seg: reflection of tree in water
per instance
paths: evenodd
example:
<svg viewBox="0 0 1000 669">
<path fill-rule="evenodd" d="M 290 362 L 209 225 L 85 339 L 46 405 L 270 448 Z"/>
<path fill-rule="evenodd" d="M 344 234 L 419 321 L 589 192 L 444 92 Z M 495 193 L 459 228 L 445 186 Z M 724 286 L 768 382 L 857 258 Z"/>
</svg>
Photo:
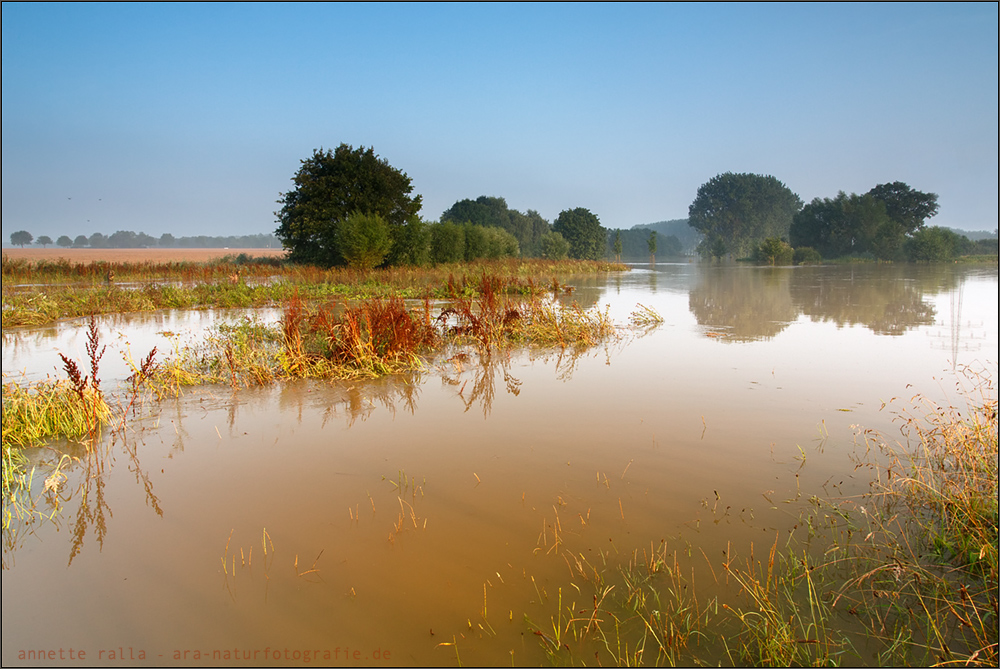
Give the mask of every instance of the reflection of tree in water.
<svg viewBox="0 0 1000 669">
<path fill-rule="evenodd" d="M 711 266 L 706 269 L 699 284 L 689 292 L 689 306 L 698 323 L 703 326 L 724 331 L 728 335 L 720 341 L 752 341 L 774 337 L 796 319 L 798 313 L 793 304 L 789 289 L 790 277 L 794 270 L 786 268 L 762 268 L 719 266 Z"/>
<path fill-rule="evenodd" d="M 924 300 L 925 295 L 932 295 L 941 291 L 954 289 L 963 279 L 949 266 L 929 266 L 854 265 L 843 267 L 801 268 L 794 273 L 790 291 L 796 305 L 814 321 L 830 321 L 841 327 L 848 325 L 863 325 L 880 335 L 901 335 L 911 328 L 934 323 L 936 314 L 933 306 Z"/>
<path fill-rule="evenodd" d="M 689 300 L 691 310 L 700 325 L 725 331 L 728 336 L 721 341 L 749 341 L 773 337 L 804 312 L 814 321 L 830 321 L 839 325 L 863 325 L 878 334 L 899 335 L 912 328 L 935 323 L 935 308 L 923 298 L 942 292 L 954 290 L 964 281 L 966 270 L 950 265 L 923 265 L 851 264 L 853 265 L 788 268 L 759 268 L 723 266 L 706 268 L 699 285 L 691 290 Z"/>
</svg>

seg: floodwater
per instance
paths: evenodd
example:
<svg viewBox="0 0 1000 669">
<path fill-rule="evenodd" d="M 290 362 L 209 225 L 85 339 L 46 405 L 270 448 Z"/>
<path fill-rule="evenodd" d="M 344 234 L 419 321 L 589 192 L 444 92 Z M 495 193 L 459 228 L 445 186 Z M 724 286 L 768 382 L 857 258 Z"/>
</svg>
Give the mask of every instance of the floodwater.
<svg viewBox="0 0 1000 669">
<path fill-rule="evenodd" d="M 726 557 L 764 550 L 797 524 L 810 496 L 848 496 L 866 492 L 867 480 L 851 458 L 859 425 L 899 437 L 891 407 L 920 393 L 941 402 L 955 402 L 963 365 L 996 373 L 998 345 L 998 279 L 996 267 L 859 266 L 768 268 L 690 264 L 638 266 L 626 275 L 580 280 L 570 300 L 604 309 L 622 326 L 622 339 L 587 351 L 515 351 L 488 362 L 434 360 L 422 374 L 373 382 L 332 383 L 299 382 L 256 389 L 202 388 L 140 410 L 143 417 L 87 455 L 81 446 L 60 444 L 28 451 L 33 462 L 53 465 L 68 453 L 55 517 L 18 525 L 3 538 L 3 664 L 280 664 L 371 665 L 538 664 L 548 662 L 536 629 L 553 630 L 552 617 L 594 605 L 574 566 L 579 560 L 608 570 L 665 545 L 692 565 L 691 583 L 709 593 Z M 118 317 L 101 321 L 106 386 L 128 375 L 121 349 L 140 359 L 155 345 L 161 353 L 197 339 L 206 327 L 246 312 L 192 311 Z M 58 351 L 84 361 L 85 322 L 3 333 L 4 374 L 62 375 Z M 639 303 L 656 309 L 666 321 L 648 332 L 626 327 Z M 52 510 L 56 502 L 37 480 L 38 508 Z"/>
</svg>

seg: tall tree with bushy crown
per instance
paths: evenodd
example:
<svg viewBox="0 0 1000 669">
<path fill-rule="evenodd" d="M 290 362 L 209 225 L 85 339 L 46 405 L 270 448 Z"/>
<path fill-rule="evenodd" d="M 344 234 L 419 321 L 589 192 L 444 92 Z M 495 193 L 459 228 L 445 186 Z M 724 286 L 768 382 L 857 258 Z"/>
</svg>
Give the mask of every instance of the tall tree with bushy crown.
<svg viewBox="0 0 1000 669">
<path fill-rule="evenodd" d="M 295 187 L 277 200 L 282 207 L 276 214 L 279 225 L 275 233 L 289 253 L 289 260 L 326 266 L 346 264 L 347 260 L 341 248 L 340 224 L 354 214 L 380 217 L 389 227 L 391 236 L 395 237 L 418 213 L 422 204 L 420 195 L 412 196 L 411 178 L 374 153 L 373 148 L 355 148 L 342 143 L 336 150 L 315 150 L 313 155 L 304 161 L 293 179 Z"/>
<path fill-rule="evenodd" d="M 769 237 L 787 238 L 793 217 L 802 207 L 802 200 L 779 180 L 772 176 L 729 172 L 718 175 L 698 188 L 695 200 L 689 207 L 689 225 L 705 235 L 706 242 L 701 251 L 707 252 L 711 244 L 723 243 L 729 252 L 741 257 L 749 255 L 760 242 Z"/>
</svg>

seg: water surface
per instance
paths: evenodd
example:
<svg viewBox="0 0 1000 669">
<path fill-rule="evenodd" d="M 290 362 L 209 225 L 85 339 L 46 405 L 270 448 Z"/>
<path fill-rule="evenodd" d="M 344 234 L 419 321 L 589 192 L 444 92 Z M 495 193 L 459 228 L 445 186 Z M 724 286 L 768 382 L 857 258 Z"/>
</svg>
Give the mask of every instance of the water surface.
<svg viewBox="0 0 1000 669">
<path fill-rule="evenodd" d="M 666 321 L 648 333 L 623 328 L 623 339 L 586 351 L 512 351 L 487 363 L 436 360 L 421 374 L 370 382 L 334 383 L 298 382 L 258 389 L 204 388 L 152 407 L 123 435 L 109 437 L 89 456 L 81 446 L 55 444 L 29 452 L 33 461 L 55 463 L 64 452 L 74 456 L 60 493 L 60 514 L 5 538 L 3 664 L 16 664 L 21 650 L 84 650 L 87 663 L 192 664 L 456 664 L 538 664 L 547 661 L 530 621 L 549 629 L 559 603 L 592 605 L 571 582 L 575 562 L 613 566 L 664 544 L 697 567 L 691 583 L 709 593 L 726 550 L 746 555 L 797 525 L 810 495 L 850 496 L 867 490 L 866 474 L 851 461 L 857 424 L 899 434 L 884 403 L 921 392 L 938 401 L 957 401 L 955 372 L 964 365 L 997 370 L 997 268 L 882 266 L 767 268 L 691 264 L 640 265 L 626 275 L 581 280 L 568 300 L 605 309 L 624 327 L 638 303 L 654 307 Z M 126 340 L 135 356 L 197 337 L 207 326 L 245 313 L 198 311 L 119 317 L 100 321 L 111 361 Z M 3 370 L 59 374 L 57 350 L 83 360 L 84 322 L 4 333 Z M 128 371 L 108 364 L 107 384 Z"/>
</svg>

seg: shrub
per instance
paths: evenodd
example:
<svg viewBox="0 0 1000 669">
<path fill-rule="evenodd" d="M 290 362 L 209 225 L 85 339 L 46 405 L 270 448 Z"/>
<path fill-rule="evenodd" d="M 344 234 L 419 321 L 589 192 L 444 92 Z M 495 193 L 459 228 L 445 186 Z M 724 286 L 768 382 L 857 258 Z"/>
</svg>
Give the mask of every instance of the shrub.
<svg viewBox="0 0 1000 669">
<path fill-rule="evenodd" d="M 552 231 L 544 233 L 541 237 L 540 241 L 541 257 L 551 260 L 564 260 L 568 257 L 569 249 L 569 244 L 560 233 Z"/>
<path fill-rule="evenodd" d="M 773 265 L 787 265 L 792 263 L 793 255 L 793 249 L 787 242 L 777 237 L 769 237 L 759 244 L 753 252 L 752 257 L 755 262 Z"/>
<path fill-rule="evenodd" d="M 812 247 L 805 246 L 794 249 L 793 260 L 794 264 L 798 265 L 819 263 L 822 261 L 822 257 L 820 253 Z"/>
<path fill-rule="evenodd" d="M 377 214 L 368 214 L 356 212 L 337 222 L 336 234 L 340 252 L 350 267 L 360 269 L 370 269 L 381 264 L 392 246 L 389 225 L 383 217 Z"/>
</svg>

